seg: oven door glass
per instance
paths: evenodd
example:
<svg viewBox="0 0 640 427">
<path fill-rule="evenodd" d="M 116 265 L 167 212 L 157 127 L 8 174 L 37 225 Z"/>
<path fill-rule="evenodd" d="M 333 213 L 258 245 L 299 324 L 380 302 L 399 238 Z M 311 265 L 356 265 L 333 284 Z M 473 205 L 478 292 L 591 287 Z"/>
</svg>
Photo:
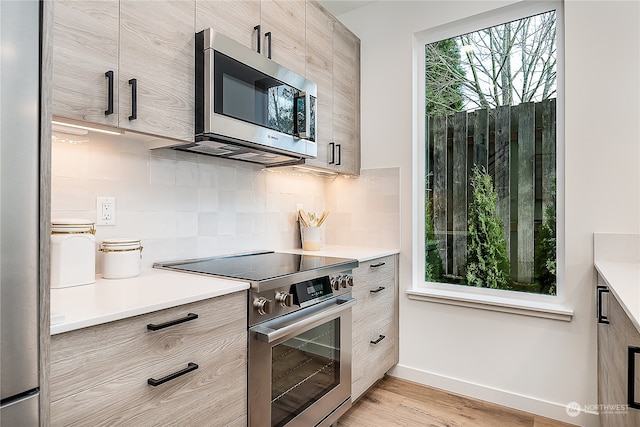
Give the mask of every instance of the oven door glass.
<svg viewBox="0 0 640 427">
<path fill-rule="evenodd" d="M 271 426 L 283 426 L 340 384 L 340 317 L 332 320 L 297 335 L 277 345 L 272 348 L 271 421 Z"/>
<path fill-rule="evenodd" d="M 294 103 L 298 90 L 215 50 L 214 55 L 214 112 L 223 115 L 264 127 L 290 135 L 294 135 Z"/>
</svg>

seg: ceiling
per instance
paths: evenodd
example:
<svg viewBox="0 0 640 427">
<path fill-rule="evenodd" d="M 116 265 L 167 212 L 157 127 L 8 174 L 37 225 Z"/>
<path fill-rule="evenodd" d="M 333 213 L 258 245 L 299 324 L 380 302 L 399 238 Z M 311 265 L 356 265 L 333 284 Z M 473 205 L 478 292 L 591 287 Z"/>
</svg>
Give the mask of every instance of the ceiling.
<svg viewBox="0 0 640 427">
<path fill-rule="evenodd" d="M 347 1 L 343 0 L 318 0 L 318 2 L 326 9 L 335 16 L 339 16 L 340 15 L 362 7 L 366 6 L 375 2 L 375 0 L 351 0 Z"/>
</svg>

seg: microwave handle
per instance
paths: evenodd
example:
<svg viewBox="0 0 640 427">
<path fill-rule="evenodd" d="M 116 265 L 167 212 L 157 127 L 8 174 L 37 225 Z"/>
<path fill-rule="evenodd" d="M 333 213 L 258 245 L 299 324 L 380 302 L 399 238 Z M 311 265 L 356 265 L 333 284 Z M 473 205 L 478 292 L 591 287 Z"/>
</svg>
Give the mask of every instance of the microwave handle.
<svg viewBox="0 0 640 427">
<path fill-rule="evenodd" d="M 311 325 L 317 322 L 335 315 L 349 309 L 356 304 L 356 299 L 349 297 L 341 297 L 336 299 L 336 305 L 321 311 L 292 324 L 276 329 L 258 326 L 252 330 L 256 339 L 263 342 L 270 343 L 287 336 L 294 336 L 302 332 Z"/>
</svg>

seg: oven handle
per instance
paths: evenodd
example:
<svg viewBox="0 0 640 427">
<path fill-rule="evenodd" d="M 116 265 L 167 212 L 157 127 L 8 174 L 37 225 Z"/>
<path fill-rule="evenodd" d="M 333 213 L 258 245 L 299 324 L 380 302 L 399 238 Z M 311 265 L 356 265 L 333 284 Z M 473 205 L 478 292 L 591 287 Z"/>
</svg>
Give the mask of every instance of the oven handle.
<svg viewBox="0 0 640 427">
<path fill-rule="evenodd" d="M 283 337 L 290 335 L 296 335 L 301 332 L 310 325 L 341 312 L 351 308 L 357 301 L 356 299 L 349 297 L 341 297 L 336 299 L 336 305 L 305 318 L 292 324 L 276 329 L 266 327 L 254 329 L 255 339 L 262 342 L 271 343 Z"/>
</svg>

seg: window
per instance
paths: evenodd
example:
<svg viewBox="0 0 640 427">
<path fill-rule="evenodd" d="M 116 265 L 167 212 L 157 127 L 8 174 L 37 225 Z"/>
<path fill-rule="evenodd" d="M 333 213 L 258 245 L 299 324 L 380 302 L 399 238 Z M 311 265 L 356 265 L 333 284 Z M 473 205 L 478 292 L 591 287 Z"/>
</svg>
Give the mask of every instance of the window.
<svg viewBox="0 0 640 427">
<path fill-rule="evenodd" d="M 442 283 L 548 295 L 556 295 L 557 271 L 557 192 L 558 134 L 558 12 L 547 5 L 547 9 L 522 14 L 522 8 L 478 20 L 484 24 L 490 19 L 495 22 L 468 30 L 471 19 L 460 25 L 467 31 L 451 34 L 453 26 L 428 32 L 424 38 L 424 111 L 425 115 L 423 153 L 421 203 L 420 220 L 424 229 L 424 240 L 417 243 L 424 267 L 420 273 L 426 283 Z"/>
</svg>

